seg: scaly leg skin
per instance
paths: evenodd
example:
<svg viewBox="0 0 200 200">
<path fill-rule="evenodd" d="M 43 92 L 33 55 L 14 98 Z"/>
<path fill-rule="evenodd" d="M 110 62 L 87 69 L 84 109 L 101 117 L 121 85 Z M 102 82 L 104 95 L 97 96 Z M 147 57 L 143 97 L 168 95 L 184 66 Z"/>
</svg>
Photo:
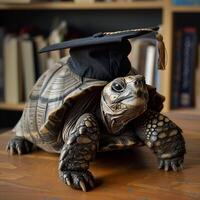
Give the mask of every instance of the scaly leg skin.
<svg viewBox="0 0 200 200">
<path fill-rule="evenodd" d="M 166 171 L 172 170 L 175 171 L 182 169 L 182 165 L 184 160 L 184 155 L 186 152 L 185 147 L 185 143 L 184 139 L 182 135 L 182 130 L 174 123 L 165 116 L 157 112 L 149 111 L 147 111 L 142 118 L 142 125 L 140 121 L 139 123 L 138 121 L 139 126 L 136 127 L 136 132 L 138 136 L 148 147 L 152 149 L 157 156 L 159 164 L 158 167 L 159 169 L 163 169 Z"/>
<path fill-rule="evenodd" d="M 31 152 L 33 148 L 33 144 L 27 140 L 23 137 L 19 136 L 15 136 L 14 138 L 9 141 L 6 148 L 8 152 L 10 152 L 11 155 L 17 154 L 22 155 L 20 154 L 25 154 Z"/>
<path fill-rule="evenodd" d="M 68 133 L 63 129 L 64 136 L 66 136 L 65 143 L 61 151 L 59 162 L 59 175 L 63 182 L 73 188 L 77 189 L 81 189 L 84 191 L 94 188 L 94 179 L 92 174 L 88 171 L 89 167 L 89 161 L 93 160 L 95 156 L 99 143 L 99 130 L 96 121 L 92 115 L 87 113 L 80 117 L 75 126 L 73 130 Z"/>
</svg>

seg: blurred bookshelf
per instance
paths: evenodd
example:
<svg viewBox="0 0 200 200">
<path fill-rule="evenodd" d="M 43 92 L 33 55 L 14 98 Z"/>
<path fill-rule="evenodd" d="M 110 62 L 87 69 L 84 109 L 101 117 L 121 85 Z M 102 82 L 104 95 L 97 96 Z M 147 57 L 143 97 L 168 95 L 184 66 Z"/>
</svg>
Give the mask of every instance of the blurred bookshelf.
<svg viewBox="0 0 200 200">
<path fill-rule="evenodd" d="M 126 29 L 145 26 L 151 26 L 159 24 L 162 24 L 162 32 L 164 37 L 167 53 L 167 67 L 162 76 L 162 85 L 160 91 L 166 98 L 164 112 L 174 111 L 178 110 L 179 113 L 186 108 L 173 108 L 172 103 L 172 89 L 174 72 L 173 69 L 177 66 L 174 66 L 174 53 L 175 33 L 178 28 L 191 27 L 197 27 L 197 33 L 199 33 L 200 29 L 197 18 L 200 19 L 200 5 L 175 5 L 169 0 L 138 0 L 134 1 L 130 1 L 124 2 L 120 1 L 110 2 L 78 3 L 72 2 L 58 1 L 44 2 L 22 3 L 18 4 L 14 3 L 0 3 L 0 26 L 7 26 L 7 24 L 15 23 L 19 26 L 23 26 L 29 20 L 31 24 L 49 27 L 50 22 L 53 18 L 60 17 L 66 19 L 71 23 L 77 23 L 75 26 L 79 27 L 79 29 L 83 29 L 89 35 L 101 31 L 113 31 L 122 29 Z M 0 105 L 0 110 L 18 111 L 16 112 L 23 111 L 24 103 L 6 103 L 2 102 Z M 186 109 L 190 114 L 199 115 L 200 117 L 200 110 L 193 106 L 193 107 Z M 96 18 L 96 23 L 94 20 L 87 23 L 87 19 Z M 90 31 L 86 26 L 90 23 Z M 41 18 L 41 20 L 36 17 L 38 14 Z M 182 24 L 181 19 L 186 23 Z M 26 19 L 23 18 L 25 15 Z"/>
</svg>

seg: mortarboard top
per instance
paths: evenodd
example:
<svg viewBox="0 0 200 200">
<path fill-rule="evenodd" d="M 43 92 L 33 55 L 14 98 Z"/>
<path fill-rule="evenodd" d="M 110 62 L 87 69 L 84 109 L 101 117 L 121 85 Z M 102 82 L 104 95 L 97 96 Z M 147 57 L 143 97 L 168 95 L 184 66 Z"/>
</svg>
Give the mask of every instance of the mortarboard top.
<svg viewBox="0 0 200 200">
<path fill-rule="evenodd" d="M 76 48 L 89 46 L 94 45 L 106 44 L 111 43 L 119 43 L 123 41 L 123 40 L 127 40 L 133 38 L 134 38 L 153 32 L 157 32 L 159 29 L 159 27 L 153 27 L 151 28 L 143 28 L 126 30 L 122 31 L 108 32 L 103 32 L 97 33 L 89 37 L 80 38 L 62 42 L 55 44 L 43 48 L 38 52 L 40 53 L 58 50 L 69 48 Z"/>
<path fill-rule="evenodd" d="M 152 28 L 146 28 L 126 30 L 122 31 L 97 33 L 89 37 L 88 37 L 66 41 L 56 44 L 45 47 L 39 51 L 41 53 L 69 48 L 70 48 L 70 56 L 67 63 L 72 71 L 79 75 L 81 77 L 85 77 L 107 81 L 110 81 L 118 77 L 126 76 L 129 72 L 131 68 L 131 64 L 128 58 L 128 54 L 130 53 L 131 49 L 130 43 L 127 39 L 138 37 L 150 33 L 157 33 L 160 27 L 154 27 Z M 155 35 L 156 38 L 159 42 L 160 49 L 163 49 L 164 47 L 163 39 L 161 35 Z M 159 54 L 163 55 L 163 50 L 161 51 L 158 50 Z M 162 59 L 160 59 L 160 63 L 162 64 Z"/>
</svg>

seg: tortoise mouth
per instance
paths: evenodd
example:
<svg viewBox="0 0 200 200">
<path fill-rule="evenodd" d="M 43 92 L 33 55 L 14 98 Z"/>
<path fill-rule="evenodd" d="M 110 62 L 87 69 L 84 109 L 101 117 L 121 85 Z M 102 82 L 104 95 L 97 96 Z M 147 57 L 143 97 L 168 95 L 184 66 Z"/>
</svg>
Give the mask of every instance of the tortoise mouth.
<svg viewBox="0 0 200 200">
<path fill-rule="evenodd" d="M 142 100 L 146 99 L 145 92 L 142 90 L 136 90 L 138 91 L 134 91 L 131 95 L 126 96 L 122 96 L 117 99 L 114 101 L 113 102 L 113 103 L 117 103 L 125 101 L 130 101 L 132 98 L 133 102 L 135 99 L 142 99 Z"/>
<path fill-rule="evenodd" d="M 118 124 L 118 129 L 119 129 L 118 131 L 124 128 L 124 126 L 128 124 L 131 121 L 135 119 L 144 113 L 147 109 L 147 104 L 144 104 L 142 107 L 141 105 L 135 106 L 135 109 L 132 109 L 124 111 L 121 115 L 117 115 L 117 113 L 114 117 L 113 115 L 113 118 L 115 122 L 115 124 Z"/>
</svg>

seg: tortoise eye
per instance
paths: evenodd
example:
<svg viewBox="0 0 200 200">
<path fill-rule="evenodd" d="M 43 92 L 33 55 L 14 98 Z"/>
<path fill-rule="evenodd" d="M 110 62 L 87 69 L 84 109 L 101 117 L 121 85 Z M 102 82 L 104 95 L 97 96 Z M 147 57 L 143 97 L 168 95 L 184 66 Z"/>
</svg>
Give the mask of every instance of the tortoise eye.
<svg viewBox="0 0 200 200">
<path fill-rule="evenodd" d="M 123 92 L 125 90 L 126 86 L 126 85 L 123 79 L 118 79 L 114 81 L 111 87 L 113 91 L 117 92 L 120 93 L 118 92 Z"/>
</svg>

